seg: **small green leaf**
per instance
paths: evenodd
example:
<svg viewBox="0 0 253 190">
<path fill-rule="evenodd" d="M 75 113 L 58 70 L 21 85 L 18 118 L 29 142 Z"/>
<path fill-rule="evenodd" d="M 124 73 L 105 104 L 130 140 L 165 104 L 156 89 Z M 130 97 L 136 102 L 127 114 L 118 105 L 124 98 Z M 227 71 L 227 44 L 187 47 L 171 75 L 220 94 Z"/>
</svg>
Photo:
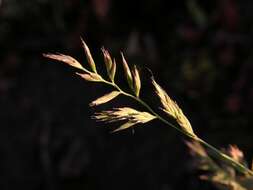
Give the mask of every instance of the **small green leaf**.
<svg viewBox="0 0 253 190">
<path fill-rule="evenodd" d="M 113 91 L 93 101 L 88 105 L 92 106 L 97 106 L 108 102 L 117 97 L 120 93 L 119 91 Z"/>
</svg>

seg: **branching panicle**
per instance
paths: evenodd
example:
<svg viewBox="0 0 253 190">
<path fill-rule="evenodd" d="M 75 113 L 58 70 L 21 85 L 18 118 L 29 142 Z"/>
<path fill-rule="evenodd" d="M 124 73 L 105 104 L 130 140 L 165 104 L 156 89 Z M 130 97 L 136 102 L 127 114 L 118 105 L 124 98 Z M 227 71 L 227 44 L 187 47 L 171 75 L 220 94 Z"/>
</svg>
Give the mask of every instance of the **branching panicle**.
<svg viewBox="0 0 253 190">
<path fill-rule="evenodd" d="M 143 124 L 153 120 L 157 119 L 169 126 L 173 127 L 184 135 L 193 140 L 193 143 L 187 143 L 190 149 L 200 158 L 205 161 L 203 168 L 214 171 L 219 170 L 219 166 L 215 164 L 209 154 L 218 159 L 224 164 L 228 165 L 238 172 L 246 176 L 253 176 L 253 171 L 248 168 L 243 160 L 243 155 L 238 148 L 232 146 L 226 154 L 217 149 L 200 138 L 195 134 L 188 119 L 176 102 L 172 100 L 161 86 L 152 78 L 152 82 L 155 88 L 156 93 L 160 100 L 162 105 L 162 109 L 170 118 L 164 118 L 157 113 L 145 102 L 140 98 L 141 82 L 139 72 L 136 66 L 134 66 L 131 71 L 122 53 L 121 54 L 124 71 L 126 79 L 132 92 L 130 93 L 122 90 L 115 82 L 116 64 L 115 59 L 112 59 L 108 51 L 102 48 L 106 70 L 110 80 L 106 80 L 103 76 L 98 73 L 94 60 L 86 43 L 81 39 L 88 63 L 92 70 L 90 71 L 86 69 L 75 59 L 70 56 L 61 54 L 44 54 L 45 57 L 55 60 L 63 62 L 79 70 L 76 74 L 86 81 L 101 82 L 114 88 L 113 91 L 91 102 L 89 106 L 97 106 L 108 102 L 116 98 L 121 95 L 131 98 L 141 104 L 148 112 L 139 111 L 133 108 L 127 107 L 117 108 L 107 111 L 98 112 L 92 117 L 95 119 L 101 121 L 110 122 L 123 121 L 125 123 L 112 132 L 114 132 L 130 128 L 138 124 Z M 221 181 L 225 176 L 224 172 L 212 178 L 212 180 Z M 171 117 L 176 120 L 178 127 L 169 121 Z M 239 188 L 240 183 L 234 183 L 234 185 L 238 185 L 238 189 L 243 190 L 243 188 Z M 206 147 L 209 151 L 208 154 L 205 150 Z M 222 180 L 229 184 L 230 181 Z"/>
</svg>

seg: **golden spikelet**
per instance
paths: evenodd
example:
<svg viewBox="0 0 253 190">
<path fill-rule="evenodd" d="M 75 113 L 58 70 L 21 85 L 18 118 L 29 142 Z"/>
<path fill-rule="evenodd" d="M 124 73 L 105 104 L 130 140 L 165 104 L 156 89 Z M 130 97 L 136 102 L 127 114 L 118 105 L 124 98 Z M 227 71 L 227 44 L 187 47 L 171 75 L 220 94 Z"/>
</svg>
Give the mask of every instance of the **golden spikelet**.
<svg viewBox="0 0 253 190">
<path fill-rule="evenodd" d="M 67 64 L 78 69 L 80 69 L 85 71 L 87 70 L 83 68 L 83 67 L 77 60 L 70 56 L 62 54 L 43 54 L 43 56 L 51 59 L 66 63 Z"/>
<path fill-rule="evenodd" d="M 114 58 L 113 62 L 109 53 L 106 49 L 102 48 L 101 48 L 104 58 L 105 66 L 106 64 L 107 73 L 109 77 L 112 80 L 110 81 L 114 81 L 115 74 L 116 70 L 116 62 Z"/>
<path fill-rule="evenodd" d="M 139 72 L 135 64 L 134 67 L 132 71 L 133 80 L 134 80 L 133 86 L 134 88 L 134 92 L 137 98 L 138 97 L 139 97 L 141 86 L 141 82 Z"/>
<path fill-rule="evenodd" d="M 182 130 L 188 133 L 192 136 L 196 136 L 194 133 L 190 123 L 186 116 L 185 116 L 183 112 L 177 104 L 177 103 L 172 100 L 165 91 L 165 90 L 162 89 L 160 85 L 159 86 L 153 78 L 152 79 L 152 84 L 154 85 L 156 92 L 156 93 L 159 97 L 163 107 L 162 106 L 162 110 L 177 121 Z"/>
<path fill-rule="evenodd" d="M 112 110 L 107 111 L 103 111 L 95 114 L 93 118 L 100 121 L 112 122 L 123 121 L 128 121 L 125 123 L 114 131 L 114 132 L 128 128 L 139 123 L 146 123 L 156 118 L 157 117 L 147 112 L 141 112 L 129 107 L 124 107 L 122 108 L 116 108 Z"/>
<path fill-rule="evenodd" d="M 97 106 L 108 102 L 117 97 L 120 93 L 119 91 L 113 91 L 93 101 L 88 105 L 92 106 Z"/>
<path fill-rule="evenodd" d="M 101 50 L 103 54 L 104 58 L 104 61 L 106 66 L 107 72 L 110 72 L 112 65 L 112 60 L 110 55 L 108 51 L 103 47 L 102 46 Z"/>
<path fill-rule="evenodd" d="M 116 61 L 117 60 L 113 59 L 112 68 L 111 66 L 110 75 L 111 81 L 114 82 L 115 75 L 116 71 Z"/>
<path fill-rule="evenodd" d="M 123 67 L 125 74 L 126 78 L 130 88 L 133 89 L 133 79 L 132 74 L 127 63 L 127 62 L 124 57 L 123 53 L 121 51 L 122 63 L 123 63 Z"/>
<path fill-rule="evenodd" d="M 93 72 L 97 73 L 96 66 L 92 56 L 89 48 L 85 42 L 82 38 L 80 38 L 83 46 L 84 51 L 86 55 L 87 60 Z"/>
<path fill-rule="evenodd" d="M 96 82 L 101 82 L 102 81 L 102 77 L 99 75 L 95 73 L 90 73 L 86 74 L 80 73 L 75 73 L 78 75 L 82 78 L 87 81 Z"/>
</svg>

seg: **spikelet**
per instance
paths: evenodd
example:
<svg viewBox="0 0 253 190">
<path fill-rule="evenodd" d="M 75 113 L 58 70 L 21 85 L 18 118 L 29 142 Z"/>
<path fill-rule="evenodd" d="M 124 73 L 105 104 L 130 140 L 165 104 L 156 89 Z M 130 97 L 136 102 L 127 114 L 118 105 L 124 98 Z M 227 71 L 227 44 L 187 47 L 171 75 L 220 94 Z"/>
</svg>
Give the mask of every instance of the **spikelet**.
<svg viewBox="0 0 253 190">
<path fill-rule="evenodd" d="M 87 70 L 83 68 L 83 67 L 77 60 L 72 57 L 68 55 L 60 54 L 43 54 L 43 56 L 51 59 L 66 63 L 67 64 L 78 69 L 80 69 L 84 71 L 88 71 Z"/>
<path fill-rule="evenodd" d="M 134 92 L 137 98 L 138 97 L 139 97 L 141 86 L 141 82 L 138 69 L 137 68 L 135 64 L 132 72 L 133 80 L 134 81 L 133 84 Z"/>
<path fill-rule="evenodd" d="M 125 74 L 125 75 L 127 79 L 127 83 L 128 81 L 129 87 L 133 90 L 134 90 L 133 85 L 133 79 L 132 74 L 127 63 L 127 62 L 124 57 L 123 53 L 121 52 L 122 61 Z"/>
<path fill-rule="evenodd" d="M 93 101 L 88 105 L 92 106 L 97 106 L 108 102 L 117 97 L 120 93 L 119 91 L 113 91 Z"/>
<path fill-rule="evenodd" d="M 108 75 L 112 82 L 114 81 L 115 74 L 116 70 L 116 63 L 115 58 L 113 62 L 111 58 L 111 57 L 108 51 L 103 48 L 101 49 L 104 57 L 104 61 L 106 66 L 107 72 Z"/>
<path fill-rule="evenodd" d="M 117 60 L 113 59 L 112 68 L 111 66 L 110 75 L 111 81 L 114 82 L 115 75 L 116 71 L 116 61 Z"/>
<path fill-rule="evenodd" d="M 130 127 L 139 123 L 146 123 L 156 118 L 155 116 L 147 112 L 141 112 L 129 107 L 125 107 L 121 108 L 116 108 L 112 110 L 107 111 L 103 111 L 95 114 L 93 118 L 100 121 L 112 122 L 123 121 L 128 121 L 115 130 L 114 131 L 114 132 L 129 128 Z"/>
<path fill-rule="evenodd" d="M 104 61 L 106 66 L 107 72 L 109 72 L 112 66 L 112 60 L 110 55 L 108 51 L 103 47 L 102 46 L 101 50 L 103 54 L 104 58 Z"/>
<path fill-rule="evenodd" d="M 152 82 L 156 90 L 156 93 L 159 97 L 163 107 L 162 106 L 162 110 L 170 116 L 174 118 L 181 127 L 182 130 L 186 132 L 192 136 L 196 136 L 193 131 L 193 130 L 189 121 L 180 108 L 177 104 L 177 103 L 172 100 L 168 95 L 156 82 L 152 77 Z"/>
<path fill-rule="evenodd" d="M 129 128 L 135 125 L 137 123 L 133 122 L 129 121 L 130 122 L 127 122 L 122 125 L 116 129 L 112 131 L 113 133 L 116 132 Z"/>
<path fill-rule="evenodd" d="M 98 74 L 94 73 L 82 74 L 84 73 L 75 73 L 78 75 L 82 78 L 87 81 L 96 82 L 101 82 L 102 81 L 102 77 Z"/>
<path fill-rule="evenodd" d="M 93 72 L 97 73 L 96 66 L 92 56 L 90 52 L 89 48 L 82 38 L 81 37 L 81 41 L 86 55 L 87 60 Z"/>
</svg>

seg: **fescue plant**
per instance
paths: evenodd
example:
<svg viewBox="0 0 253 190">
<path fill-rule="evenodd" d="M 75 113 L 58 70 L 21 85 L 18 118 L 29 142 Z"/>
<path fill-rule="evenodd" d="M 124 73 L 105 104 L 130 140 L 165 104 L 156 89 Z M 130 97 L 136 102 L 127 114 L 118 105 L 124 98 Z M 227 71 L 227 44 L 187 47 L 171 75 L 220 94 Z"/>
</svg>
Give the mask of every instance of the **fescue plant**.
<svg viewBox="0 0 253 190">
<path fill-rule="evenodd" d="M 106 85 L 113 87 L 114 90 L 93 101 L 88 105 L 92 106 L 96 106 L 107 103 L 119 96 L 125 96 L 134 100 L 145 108 L 147 111 L 140 111 L 130 107 L 120 107 L 109 110 L 99 112 L 94 114 L 93 118 L 99 121 L 109 122 L 108 123 L 121 121 L 123 124 L 111 132 L 116 132 L 134 127 L 138 124 L 144 124 L 156 119 L 173 128 L 189 139 L 186 143 L 195 157 L 196 158 L 197 168 L 206 171 L 206 174 L 201 176 L 201 179 L 209 180 L 216 184 L 221 189 L 229 189 L 238 190 L 253 189 L 253 168 L 249 169 L 243 157 L 243 153 L 235 146 L 231 146 L 228 150 L 222 152 L 202 139 L 195 134 L 190 122 L 182 110 L 176 102 L 172 100 L 163 88 L 155 81 L 154 77 L 151 77 L 152 84 L 161 104 L 160 109 L 164 112 L 167 117 L 163 116 L 157 112 L 146 102 L 140 96 L 142 82 L 140 76 L 139 71 L 135 65 L 130 68 L 122 52 L 121 55 L 121 61 L 123 66 L 125 77 L 129 87 L 129 91 L 125 91 L 119 86 L 115 80 L 115 77 L 117 69 L 117 63 L 106 49 L 102 48 L 104 62 L 107 73 L 107 77 L 102 76 L 98 71 L 94 60 L 88 47 L 85 42 L 81 39 L 82 44 L 90 69 L 86 69 L 79 61 L 68 55 L 58 54 L 43 54 L 45 57 L 68 64 L 79 71 L 75 73 L 86 81 L 97 83 L 103 83 Z M 176 121 L 177 125 L 173 124 L 172 120 Z"/>
</svg>

